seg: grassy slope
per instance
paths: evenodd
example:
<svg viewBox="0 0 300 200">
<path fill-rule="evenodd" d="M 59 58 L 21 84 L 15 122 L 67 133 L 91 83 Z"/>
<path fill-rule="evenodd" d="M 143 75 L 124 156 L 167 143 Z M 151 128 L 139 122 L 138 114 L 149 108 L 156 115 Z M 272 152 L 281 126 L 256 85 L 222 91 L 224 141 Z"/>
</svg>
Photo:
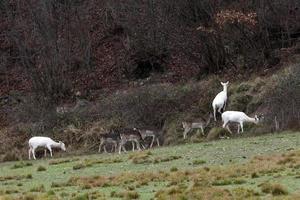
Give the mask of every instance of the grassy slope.
<svg viewBox="0 0 300 200">
<path fill-rule="evenodd" d="M 300 133 L 283 133 L 256 137 L 228 139 L 218 141 L 157 148 L 149 152 L 123 154 L 120 156 L 116 154 L 98 154 L 60 159 L 52 159 L 33 161 L 25 161 L 22 163 L 31 163 L 26 166 L 15 169 L 11 168 L 23 162 L 9 162 L 0 164 L 0 195 L 12 196 L 16 197 L 25 194 L 30 196 L 38 194 L 37 192 L 30 192 L 30 190 L 38 190 L 39 186 L 43 185 L 45 189 L 39 188 L 44 197 L 56 199 L 48 191 L 54 191 L 56 197 L 66 199 L 77 196 L 80 194 L 89 193 L 96 197 L 105 196 L 106 198 L 110 197 L 112 191 L 116 191 L 116 196 L 126 196 L 130 198 L 129 190 L 134 190 L 140 195 L 139 199 L 148 199 L 153 198 L 155 193 L 159 190 L 177 186 L 177 190 L 188 190 L 192 183 L 196 181 L 192 179 L 197 175 L 188 173 L 200 173 L 196 170 L 202 170 L 204 166 L 214 169 L 214 167 L 223 166 L 219 171 L 228 170 L 238 165 L 237 167 L 252 166 L 249 161 L 255 156 L 262 155 L 280 154 L 288 151 L 299 150 L 300 146 Z M 259 197 L 267 197 L 261 191 L 259 184 L 267 181 L 278 182 L 287 188 L 289 195 L 294 195 L 300 187 L 299 175 L 295 171 L 297 162 L 288 160 L 287 163 L 292 162 L 293 166 L 287 166 L 283 163 L 284 168 L 277 169 L 257 178 L 251 178 L 252 169 L 247 173 L 235 178 L 242 178 L 245 183 L 239 184 L 225 183 L 229 179 L 221 174 L 217 178 L 214 173 L 209 175 L 207 184 L 215 188 L 226 188 L 230 191 L 241 187 L 251 189 L 258 193 Z M 74 182 L 65 187 L 51 187 L 52 183 L 66 183 L 72 177 L 82 177 L 82 176 L 91 178 L 90 182 Z M 121 177 L 117 180 L 112 180 L 113 184 L 108 181 L 105 188 L 94 183 L 95 179 L 103 181 L 105 178 L 95 176 L 110 176 Z M 164 171 L 165 179 L 156 178 L 149 180 L 143 182 L 142 179 L 148 176 L 148 172 L 155 176 L 160 171 Z M 162 192 L 162 196 L 157 195 L 160 199 L 164 199 L 174 194 L 170 191 L 166 193 Z M 67 162 L 54 165 L 48 163 L 64 160 Z M 38 166 L 44 166 L 47 171 L 37 171 Z M 27 174 L 32 174 L 32 178 L 20 177 Z M 74 170 L 73 166 L 82 167 L 82 169 Z M 180 180 L 181 172 L 187 173 Z M 175 192 L 175 198 L 179 198 L 180 195 Z M 270 162 L 266 159 L 258 162 Z M 177 173 L 177 177 L 173 177 L 172 173 Z M 132 179 L 140 178 L 141 180 L 132 180 Z M 9 178 L 11 175 L 11 180 L 4 180 Z M 222 183 L 213 182 L 217 180 Z M 139 162 L 144 162 L 141 164 L 136 164 Z M 170 172 L 172 167 L 174 172 Z M 127 191 L 123 195 L 122 191 Z M 270 169 L 274 166 L 270 165 Z M 206 179 L 202 179 L 205 183 Z M 217 184 L 221 186 L 213 186 Z"/>
</svg>

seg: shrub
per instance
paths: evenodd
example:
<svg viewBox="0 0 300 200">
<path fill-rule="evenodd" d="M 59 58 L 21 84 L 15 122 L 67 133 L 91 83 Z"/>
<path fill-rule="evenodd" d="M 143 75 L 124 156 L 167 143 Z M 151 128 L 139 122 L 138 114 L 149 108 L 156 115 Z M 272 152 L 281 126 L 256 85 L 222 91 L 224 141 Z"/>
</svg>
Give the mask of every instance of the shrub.
<svg viewBox="0 0 300 200">
<path fill-rule="evenodd" d="M 206 161 L 202 160 L 194 160 L 193 163 L 193 165 L 201 165 L 206 163 Z"/>
<path fill-rule="evenodd" d="M 26 177 L 28 179 L 32 179 L 32 174 L 27 174 Z"/>
<path fill-rule="evenodd" d="M 1 162 L 13 161 L 20 160 L 19 154 L 17 152 L 13 151 L 9 151 L 5 153 L 1 160 L 3 161 Z"/>
<path fill-rule="evenodd" d="M 138 199 L 139 198 L 139 194 L 135 191 L 126 191 L 124 195 L 126 200 L 127 198 L 128 200 L 133 199 Z"/>
<path fill-rule="evenodd" d="M 178 168 L 176 167 L 171 167 L 170 171 L 173 172 L 179 171 L 178 170 Z"/>
<path fill-rule="evenodd" d="M 299 64 L 278 75 L 274 79 L 275 84 L 270 92 L 269 92 L 267 100 L 264 106 L 266 107 L 268 112 L 266 117 L 266 121 L 269 125 L 273 127 L 275 118 L 276 117 L 279 127 L 279 129 L 283 130 L 285 129 L 292 128 L 296 129 L 300 127 L 299 117 L 300 113 L 300 68 Z"/>
<path fill-rule="evenodd" d="M 15 164 L 10 168 L 13 169 L 23 168 L 26 167 L 34 165 L 33 164 L 29 162 L 20 162 Z"/>
<path fill-rule="evenodd" d="M 224 179 L 226 180 L 218 180 L 211 183 L 213 184 L 211 185 L 216 186 L 231 185 L 232 183 L 232 181 L 230 180 Z"/>
<path fill-rule="evenodd" d="M 75 200 L 89 200 L 90 199 L 88 194 L 86 192 L 85 194 L 81 194 L 77 196 L 74 198 L 72 199 Z"/>
<path fill-rule="evenodd" d="M 38 166 L 37 171 L 46 171 L 46 168 L 43 166 Z"/>
<path fill-rule="evenodd" d="M 68 159 L 64 159 L 66 160 L 55 160 L 49 161 L 49 165 L 55 165 L 67 163 L 72 161 Z"/>
<path fill-rule="evenodd" d="M 251 178 L 258 178 L 260 176 L 255 172 L 254 171 L 251 175 Z"/>
<path fill-rule="evenodd" d="M 82 169 L 86 167 L 87 166 L 82 163 L 78 163 L 80 164 L 77 164 L 73 166 L 73 170 L 77 170 Z"/>
<path fill-rule="evenodd" d="M 45 192 L 45 188 L 44 185 L 40 185 L 35 187 L 34 187 L 30 189 L 30 192 Z"/>
<path fill-rule="evenodd" d="M 209 141 L 218 139 L 222 136 L 226 136 L 231 135 L 228 131 L 228 130 L 221 128 L 215 127 L 213 128 L 209 131 L 209 132 L 207 136 L 207 140 Z"/>
<path fill-rule="evenodd" d="M 266 182 L 261 185 L 261 188 L 262 192 L 271 194 L 275 196 L 280 195 L 284 195 L 288 194 L 288 192 L 286 188 L 279 184 L 273 184 Z"/>
</svg>

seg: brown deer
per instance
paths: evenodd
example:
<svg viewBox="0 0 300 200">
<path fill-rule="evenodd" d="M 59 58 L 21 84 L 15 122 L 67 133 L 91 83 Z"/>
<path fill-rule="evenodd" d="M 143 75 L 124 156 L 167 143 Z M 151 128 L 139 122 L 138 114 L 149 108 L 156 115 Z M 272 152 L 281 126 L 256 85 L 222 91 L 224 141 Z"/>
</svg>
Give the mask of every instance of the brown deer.
<svg viewBox="0 0 300 200">
<path fill-rule="evenodd" d="M 149 148 L 153 148 L 152 147 L 154 143 L 155 140 L 157 144 L 157 146 L 160 146 L 159 140 L 159 136 L 162 135 L 162 130 L 148 129 L 135 129 L 139 131 L 141 135 L 143 140 L 144 140 L 144 142 L 147 137 L 151 137 L 152 138 L 151 143 L 149 147 Z"/>
<path fill-rule="evenodd" d="M 103 149 L 106 154 L 107 153 L 106 146 L 108 144 L 112 144 L 112 153 L 114 149 L 114 153 L 115 152 L 117 151 L 118 143 L 119 143 L 121 138 L 120 139 L 120 135 L 112 132 L 109 133 L 101 134 L 101 136 L 99 148 L 98 152 L 101 152 L 103 146 Z"/>
<path fill-rule="evenodd" d="M 200 118 L 193 120 L 193 122 L 182 122 L 183 129 L 184 129 L 183 136 L 184 140 L 186 138 L 188 133 L 193 129 L 201 129 L 203 136 L 204 134 L 204 129 L 208 126 L 211 121 L 211 120 L 213 117 L 212 113 L 211 115 L 210 113 L 208 118 L 207 121 L 204 121 L 204 120 Z"/>
<path fill-rule="evenodd" d="M 124 152 L 126 152 L 126 151 L 125 147 L 124 147 L 127 142 L 132 142 L 133 150 L 134 152 L 134 142 L 137 146 L 137 148 L 140 152 L 141 148 L 141 144 L 143 140 L 142 136 L 141 136 L 140 132 L 134 129 L 128 128 L 124 128 L 120 130 L 115 130 L 115 134 L 116 133 L 120 135 L 119 149 L 119 153 L 120 155 L 123 148 Z"/>
</svg>

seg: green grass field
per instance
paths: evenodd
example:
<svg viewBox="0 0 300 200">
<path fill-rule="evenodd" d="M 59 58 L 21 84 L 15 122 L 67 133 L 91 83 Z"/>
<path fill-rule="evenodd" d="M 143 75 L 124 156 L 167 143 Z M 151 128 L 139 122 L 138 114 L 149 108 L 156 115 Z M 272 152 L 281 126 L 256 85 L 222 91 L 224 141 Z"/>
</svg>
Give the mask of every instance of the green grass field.
<svg viewBox="0 0 300 200">
<path fill-rule="evenodd" d="M 98 154 L 50 159 L 50 158 L 34 161 L 24 161 L 0 163 L 0 199 L 109 199 L 273 199 L 300 199 L 300 133 L 282 133 L 263 136 L 231 139 L 225 139 L 217 141 L 164 147 L 140 152 L 133 152 L 120 155 L 116 154 Z"/>
</svg>

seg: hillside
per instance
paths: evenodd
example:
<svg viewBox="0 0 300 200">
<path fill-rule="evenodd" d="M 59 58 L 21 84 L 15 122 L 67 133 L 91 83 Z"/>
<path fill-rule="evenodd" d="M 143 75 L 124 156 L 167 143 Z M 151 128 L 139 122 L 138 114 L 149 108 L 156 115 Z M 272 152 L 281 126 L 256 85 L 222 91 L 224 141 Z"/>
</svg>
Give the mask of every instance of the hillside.
<svg viewBox="0 0 300 200">
<path fill-rule="evenodd" d="M 94 0 L 88 1 L 81 0 L 17 1 L 0 1 L 0 138 L 0 161 L 21 160 L 27 158 L 27 140 L 34 135 L 48 136 L 66 143 L 69 151 L 75 154 L 94 153 L 102 134 L 118 128 L 141 128 L 158 129 L 162 131 L 161 142 L 165 145 L 169 145 L 216 140 L 228 133 L 221 128 L 222 124 L 219 114 L 217 122 L 211 122 L 202 135 L 191 133 L 186 141 L 182 139 L 182 122 L 201 118 L 206 120 L 212 111 L 211 103 L 216 94 L 222 90 L 221 81 L 229 81 L 227 109 L 242 111 L 251 116 L 264 114 L 264 118 L 258 126 L 248 125 L 244 128 L 251 136 L 286 131 L 298 131 L 300 127 L 299 111 L 300 107 L 300 56 L 300 6 L 298 1 L 290 0 L 279 0 L 262 2 L 230 1 L 151 0 L 135 1 Z"/>
<path fill-rule="evenodd" d="M 265 136 L 240 138 L 201 143 L 164 147 L 146 151 L 119 155 L 115 154 L 97 154 L 81 156 L 64 156 L 64 158 L 56 158 L 62 156 L 55 152 L 55 158 L 31 161 L 8 162 L 0 164 L 0 199 L 7 199 L 106 199 L 208 199 L 299 199 L 299 152 L 300 136 L 299 132 L 286 132 L 279 134 L 270 134 Z"/>
</svg>

